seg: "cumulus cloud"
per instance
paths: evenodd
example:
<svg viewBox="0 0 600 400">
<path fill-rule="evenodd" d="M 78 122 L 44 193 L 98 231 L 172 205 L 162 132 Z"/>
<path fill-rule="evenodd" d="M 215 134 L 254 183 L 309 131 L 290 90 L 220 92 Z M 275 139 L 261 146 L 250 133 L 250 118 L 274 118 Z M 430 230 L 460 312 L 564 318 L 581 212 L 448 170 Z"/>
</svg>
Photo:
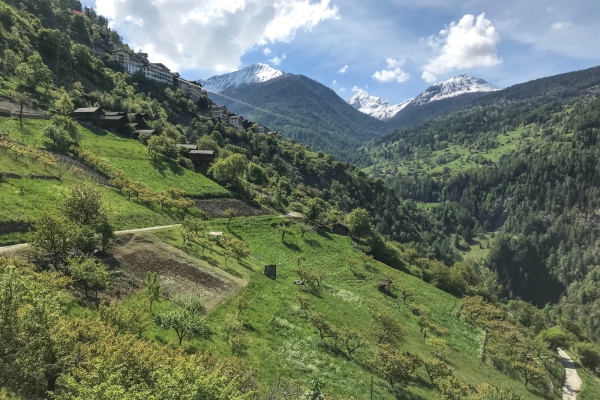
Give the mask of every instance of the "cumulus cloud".
<svg viewBox="0 0 600 400">
<path fill-rule="evenodd" d="M 356 93 L 362 91 L 362 89 L 357 86 L 355 86 L 352 88 L 352 92 Z"/>
<path fill-rule="evenodd" d="M 574 25 L 570 22 L 556 21 L 558 22 L 553 23 L 551 27 L 552 30 L 558 30 L 566 28 L 571 26 Z"/>
<path fill-rule="evenodd" d="M 272 50 L 268 47 L 267 47 L 263 49 L 263 54 L 266 56 L 268 56 L 272 54 Z"/>
<path fill-rule="evenodd" d="M 279 56 L 275 56 L 269 60 L 272 64 L 276 66 L 281 64 L 286 58 L 286 56 L 284 53 L 281 57 Z"/>
<path fill-rule="evenodd" d="M 436 75 L 459 69 L 478 67 L 489 67 L 494 66 L 502 62 L 501 58 L 497 55 L 497 45 L 501 39 L 491 21 L 485 18 L 485 13 L 475 17 L 467 13 L 458 23 L 454 22 L 444 29 L 440 31 L 439 35 L 430 37 L 428 42 L 437 54 L 423 68 L 422 78 L 428 82 L 436 81 Z"/>
<path fill-rule="evenodd" d="M 405 82 L 410 78 L 410 74 L 404 71 L 402 67 L 405 63 L 405 59 L 399 60 L 392 58 L 387 58 L 387 68 L 381 71 L 377 71 L 371 76 L 376 80 L 382 82 L 388 82 L 395 81 L 399 83 Z"/>
<path fill-rule="evenodd" d="M 173 69 L 205 69 L 223 72 L 234 70 L 240 65 L 240 57 L 257 46 L 263 46 L 272 43 L 292 41 L 299 30 L 309 30 L 324 21 L 339 18 L 338 8 L 330 4 L 331 0 L 161 0 L 96 0 L 97 11 L 111 20 L 111 26 L 123 34 L 134 49 L 142 49 L 150 55 L 151 60 L 163 63 Z"/>
<path fill-rule="evenodd" d="M 341 74 L 342 74 L 346 73 L 349 68 L 348 64 L 347 66 L 346 64 L 345 66 L 341 68 L 338 72 Z"/>
</svg>

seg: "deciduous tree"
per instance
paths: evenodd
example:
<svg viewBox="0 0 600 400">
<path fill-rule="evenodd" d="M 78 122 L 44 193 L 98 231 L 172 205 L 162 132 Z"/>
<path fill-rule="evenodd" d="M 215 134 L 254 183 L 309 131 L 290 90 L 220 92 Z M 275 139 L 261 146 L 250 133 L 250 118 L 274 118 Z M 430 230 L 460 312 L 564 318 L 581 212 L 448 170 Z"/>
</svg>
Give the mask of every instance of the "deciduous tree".
<svg viewBox="0 0 600 400">
<path fill-rule="evenodd" d="M 148 271 L 146 275 L 146 289 L 145 289 L 150 305 L 150 312 L 152 312 L 152 308 L 154 303 L 160 301 L 161 289 L 161 285 L 158 280 L 158 276 L 156 272 L 152 272 Z"/>
</svg>

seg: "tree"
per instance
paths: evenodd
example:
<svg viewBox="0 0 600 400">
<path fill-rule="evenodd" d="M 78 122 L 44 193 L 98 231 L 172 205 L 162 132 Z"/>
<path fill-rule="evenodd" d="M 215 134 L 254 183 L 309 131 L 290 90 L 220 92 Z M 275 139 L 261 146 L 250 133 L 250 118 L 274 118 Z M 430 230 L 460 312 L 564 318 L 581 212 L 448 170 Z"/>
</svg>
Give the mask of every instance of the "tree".
<svg viewBox="0 0 600 400">
<path fill-rule="evenodd" d="M 206 254 L 205 253 L 205 249 L 207 248 L 211 249 L 212 247 L 212 242 L 208 239 L 204 237 L 201 237 L 197 239 L 197 243 L 202 249 L 202 255 Z"/>
<path fill-rule="evenodd" d="M 239 296 L 235 299 L 234 304 L 236 308 L 238 311 L 238 316 L 237 314 L 238 319 L 243 311 L 249 308 L 252 303 L 252 299 L 250 295 L 246 292 Z"/>
<path fill-rule="evenodd" d="M 148 141 L 147 146 L 148 154 L 152 155 L 155 160 L 159 153 L 168 157 L 174 156 L 176 153 L 175 140 L 165 135 L 156 135 L 151 137 Z"/>
<path fill-rule="evenodd" d="M 329 337 L 336 338 L 339 334 L 336 328 L 330 323 L 326 319 L 321 313 L 314 313 L 309 316 L 308 321 L 312 325 L 318 330 L 321 342 L 325 338 Z"/>
<path fill-rule="evenodd" d="M 429 351 L 432 355 L 440 360 L 445 360 L 449 353 L 448 345 L 446 340 L 439 338 L 430 338 L 426 339 L 425 343 Z"/>
<path fill-rule="evenodd" d="M 367 344 L 367 342 L 364 337 L 354 330 L 352 329 L 345 329 L 342 334 L 344 343 L 349 357 L 352 358 L 352 354 L 359 348 Z"/>
<path fill-rule="evenodd" d="M 581 364 L 592 371 L 596 371 L 600 366 L 600 348 L 598 345 L 591 343 L 582 343 L 584 342 L 576 344 L 576 350 L 580 357 Z"/>
<path fill-rule="evenodd" d="M 401 383 L 404 387 L 417 379 L 416 371 L 423 361 L 417 356 L 409 353 L 405 354 L 399 353 L 392 345 L 386 344 L 380 344 L 374 357 L 369 364 L 383 375 L 393 389 L 396 383 Z"/>
<path fill-rule="evenodd" d="M 362 208 L 357 208 L 350 213 L 346 218 L 346 222 L 351 234 L 355 237 L 361 238 L 369 235 L 371 232 L 370 216 L 366 210 Z"/>
<path fill-rule="evenodd" d="M 21 63 L 22 59 L 19 54 L 16 53 L 10 49 L 6 48 L 4 51 L 2 59 L 2 64 L 5 75 L 10 75 L 14 73 L 19 64 Z"/>
<path fill-rule="evenodd" d="M 360 252 L 359 255 L 360 258 L 363 263 L 363 267 L 365 267 L 369 264 L 368 263 L 373 261 L 373 256 L 367 254 L 363 252 Z"/>
<path fill-rule="evenodd" d="M 227 208 L 223 213 L 223 217 L 227 219 L 228 221 L 227 226 L 228 231 L 230 228 L 231 221 L 237 216 L 237 212 L 233 209 L 231 208 Z"/>
<path fill-rule="evenodd" d="M 442 395 L 443 400 L 461 400 L 469 394 L 469 387 L 457 378 L 450 376 L 447 381 L 442 381 L 439 385 Z"/>
<path fill-rule="evenodd" d="M 550 328 L 549 328 L 542 331 L 538 334 L 538 338 L 547 344 L 549 349 L 555 350 L 560 347 L 567 348 L 570 346 L 570 339 L 568 334 L 563 331 L 559 326 L 555 326 Z"/>
<path fill-rule="evenodd" d="M 104 196 L 99 188 L 86 182 L 81 182 L 71 185 L 68 190 L 66 197 L 62 205 L 62 213 L 72 221 L 83 226 L 94 227 L 99 224 L 106 221 L 108 218 L 104 203 Z"/>
<path fill-rule="evenodd" d="M 202 315 L 206 312 L 206 308 L 202 299 L 202 298 L 197 295 L 193 294 L 181 294 L 173 297 L 173 302 L 177 304 L 190 314 L 195 315 Z"/>
<path fill-rule="evenodd" d="M 60 92 L 59 97 L 54 101 L 54 106 L 59 113 L 63 116 L 68 116 L 74 111 L 74 106 L 72 101 L 68 93 L 64 90 Z"/>
<path fill-rule="evenodd" d="M 400 290 L 403 299 L 403 303 L 406 304 L 408 299 L 414 296 L 414 294 L 411 290 L 406 287 L 401 287 Z"/>
<path fill-rule="evenodd" d="M 478 385 L 476 389 L 477 393 L 472 397 L 472 400 L 524 400 L 524 397 L 516 391 L 510 383 L 503 383 L 499 386 L 495 386 L 485 383 L 484 384 Z"/>
<path fill-rule="evenodd" d="M 229 342 L 231 336 L 237 333 L 242 330 L 243 326 L 239 319 L 233 315 L 228 315 L 223 319 L 224 329 L 227 334 L 227 342 Z"/>
<path fill-rule="evenodd" d="M 544 384 L 546 380 L 546 375 L 545 371 L 541 369 L 531 362 L 513 362 L 512 367 L 522 376 L 525 381 L 525 384 L 527 387 L 529 383 L 536 385 Z"/>
<path fill-rule="evenodd" d="M 201 335 L 205 334 L 207 330 L 206 324 L 204 319 L 198 316 L 192 314 L 182 309 L 172 309 L 161 312 L 154 316 L 154 321 L 164 329 L 172 329 L 176 332 L 179 342 L 180 347 L 184 338 L 194 334 Z"/>
<path fill-rule="evenodd" d="M 300 309 L 302 310 L 308 308 L 308 307 L 310 303 L 310 298 L 306 295 L 302 293 L 299 293 L 297 297 L 297 299 L 300 305 Z"/>
<path fill-rule="evenodd" d="M 427 360 L 423 360 L 423 364 L 432 384 L 433 384 L 435 379 L 440 378 L 445 378 L 451 375 L 453 371 L 453 368 L 449 367 L 445 362 L 438 359 L 431 359 Z"/>
<path fill-rule="evenodd" d="M 301 237 L 304 238 L 304 235 L 307 233 L 315 231 L 313 230 L 315 229 L 311 226 L 306 224 L 299 224 L 299 225 L 301 232 Z"/>
<path fill-rule="evenodd" d="M 51 71 L 44 63 L 41 57 L 38 53 L 35 53 L 29 57 L 26 62 L 22 62 L 15 70 L 16 74 L 20 77 L 31 92 L 35 92 L 38 85 L 44 87 L 46 87 L 52 84 L 53 76 Z"/>
<path fill-rule="evenodd" d="M 190 216 L 186 216 L 182 224 L 183 226 L 189 230 L 194 232 L 196 235 L 200 231 L 206 230 L 207 226 L 207 221 L 204 220 L 199 218 Z"/>
<path fill-rule="evenodd" d="M 320 198 L 316 197 L 311 199 L 310 199 L 307 205 L 306 218 L 311 221 L 317 221 L 326 208 L 326 203 Z"/>
<path fill-rule="evenodd" d="M 239 177 L 245 171 L 246 160 L 244 156 L 240 154 L 234 154 L 226 158 L 218 161 L 210 167 L 208 173 L 212 175 L 217 182 L 226 183 L 233 185 L 237 182 Z"/>
<path fill-rule="evenodd" d="M 12 96 L 14 100 L 20 107 L 19 118 L 20 126 L 22 129 L 23 125 L 23 112 L 25 107 L 30 105 L 31 101 L 29 97 L 26 93 L 16 91 L 15 93 L 14 91 Z"/>
<path fill-rule="evenodd" d="M 314 381 L 311 381 L 311 387 L 309 391 L 305 394 L 302 400 L 325 400 L 325 398 L 322 394 L 321 391 L 324 387 L 324 382 L 316 380 L 312 380 Z"/>
<path fill-rule="evenodd" d="M 89 288 L 96 288 L 96 298 L 98 289 L 106 288 L 109 284 L 108 267 L 104 264 L 100 263 L 96 258 L 80 257 L 78 258 L 70 258 L 68 261 L 68 270 L 73 278 L 74 279 L 79 281 L 83 284 L 86 298 L 88 295 Z"/>
<path fill-rule="evenodd" d="M 148 271 L 146 275 L 146 292 L 150 305 L 150 312 L 152 312 L 152 308 L 154 303 L 160 301 L 161 289 L 161 285 L 158 280 L 158 276 L 156 272 L 152 272 Z"/>
<path fill-rule="evenodd" d="M 50 124 L 45 126 L 43 130 L 43 135 L 53 141 L 53 148 L 63 151 L 67 150 L 69 146 L 68 135 L 66 131 L 60 127 Z"/>
<path fill-rule="evenodd" d="M 406 334 L 405 330 L 396 320 L 392 315 L 382 309 L 376 308 L 373 315 L 375 322 L 371 329 L 371 335 L 376 338 L 378 344 L 387 344 L 394 345 L 403 341 Z"/>
<path fill-rule="evenodd" d="M 71 139 L 76 143 L 80 143 L 80 138 L 78 125 L 75 120 L 74 120 L 68 116 L 59 115 L 55 115 L 50 119 L 50 124 L 60 128 L 64 130 Z"/>
<path fill-rule="evenodd" d="M 64 217 L 53 213 L 49 210 L 45 210 L 41 214 L 33 223 L 33 230 L 30 234 L 30 240 L 31 246 L 35 248 L 42 257 L 49 259 L 56 268 L 60 265 L 73 246 L 74 234 L 76 230 L 72 227 Z"/>
<path fill-rule="evenodd" d="M 285 242 L 285 237 L 286 235 L 291 236 L 295 235 L 294 234 L 293 230 L 291 228 L 284 225 L 280 225 L 279 228 L 279 230 L 282 236 L 282 242 Z"/>
<path fill-rule="evenodd" d="M 96 232 L 100 237 L 102 245 L 102 250 L 105 250 L 111 239 L 115 238 L 114 229 L 112 225 L 107 221 L 103 221 L 98 224 L 96 228 Z"/>
<path fill-rule="evenodd" d="M 268 179 L 264 169 L 259 165 L 253 163 L 249 163 L 248 168 L 248 179 L 253 183 L 260 185 L 267 183 Z"/>
<path fill-rule="evenodd" d="M 129 333 L 141 338 L 143 333 L 148 327 L 149 321 L 144 314 L 144 307 L 137 303 L 142 300 L 139 298 L 131 298 L 130 302 L 127 306 L 119 305 L 120 304 L 109 305 L 105 303 L 100 304 L 99 311 L 100 320 L 107 324 L 116 328 L 119 334 L 124 334 Z"/>
</svg>

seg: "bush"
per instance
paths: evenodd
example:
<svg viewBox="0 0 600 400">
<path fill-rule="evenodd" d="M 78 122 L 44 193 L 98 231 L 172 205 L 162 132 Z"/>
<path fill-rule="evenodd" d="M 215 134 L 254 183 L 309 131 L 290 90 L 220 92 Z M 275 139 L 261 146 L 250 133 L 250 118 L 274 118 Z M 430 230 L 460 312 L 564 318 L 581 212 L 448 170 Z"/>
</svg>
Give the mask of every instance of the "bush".
<svg viewBox="0 0 600 400">
<path fill-rule="evenodd" d="M 600 347 L 592 343 L 582 343 L 584 342 L 576 344 L 576 350 L 580 357 L 581 364 L 585 367 L 595 372 L 597 372 L 600 367 Z"/>
<path fill-rule="evenodd" d="M 149 138 L 150 139 L 152 135 L 148 132 L 143 132 L 139 134 L 138 139 L 139 141 L 145 145 L 149 144 L 148 143 Z"/>
<path fill-rule="evenodd" d="M 183 167 L 187 169 L 192 170 L 194 169 L 194 166 L 191 160 L 182 156 L 181 155 L 178 159 L 178 164 Z"/>
</svg>

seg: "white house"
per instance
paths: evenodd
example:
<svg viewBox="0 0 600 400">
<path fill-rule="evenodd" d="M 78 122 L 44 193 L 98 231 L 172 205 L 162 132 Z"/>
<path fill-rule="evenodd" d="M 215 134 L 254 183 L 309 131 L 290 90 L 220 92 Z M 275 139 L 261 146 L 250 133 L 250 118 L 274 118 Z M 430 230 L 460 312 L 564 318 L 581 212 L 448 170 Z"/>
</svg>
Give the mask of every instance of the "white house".
<svg viewBox="0 0 600 400">
<path fill-rule="evenodd" d="M 178 87 L 190 98 L 195 101 L 199 101 L 202 96 L 206 95 L 206 91 L 202 89 L 202 88 L 199 84 L 185 80 L 176 75 L 175 81 Z"/>
<path fill-rule="evenodd" d="M 242 129 L 243 127 L 243 118 L 240 116 L 234 115 L 236 116 L 230 117 L 229 118 L 229 124 L 234 127 L 238 129 Z"/>
<path fill-rule="evenodd" d="M 224 120 L 228 119 L 228 111 L 226 107 L 224 106 L 216 106 L 218 107 L 213 107 L 212 112 L 212 117 L 215 119 L 220 119 Z"/>
<path fill-rule="evenodd" d="M 141 70 L 147 78 L 159 82 L 173 85 L 174 81 L 173 74 L 167 67 L 162 64 L 158 63 L 151 63 L 151 64 L 143 66 Z"/>
</svg>

